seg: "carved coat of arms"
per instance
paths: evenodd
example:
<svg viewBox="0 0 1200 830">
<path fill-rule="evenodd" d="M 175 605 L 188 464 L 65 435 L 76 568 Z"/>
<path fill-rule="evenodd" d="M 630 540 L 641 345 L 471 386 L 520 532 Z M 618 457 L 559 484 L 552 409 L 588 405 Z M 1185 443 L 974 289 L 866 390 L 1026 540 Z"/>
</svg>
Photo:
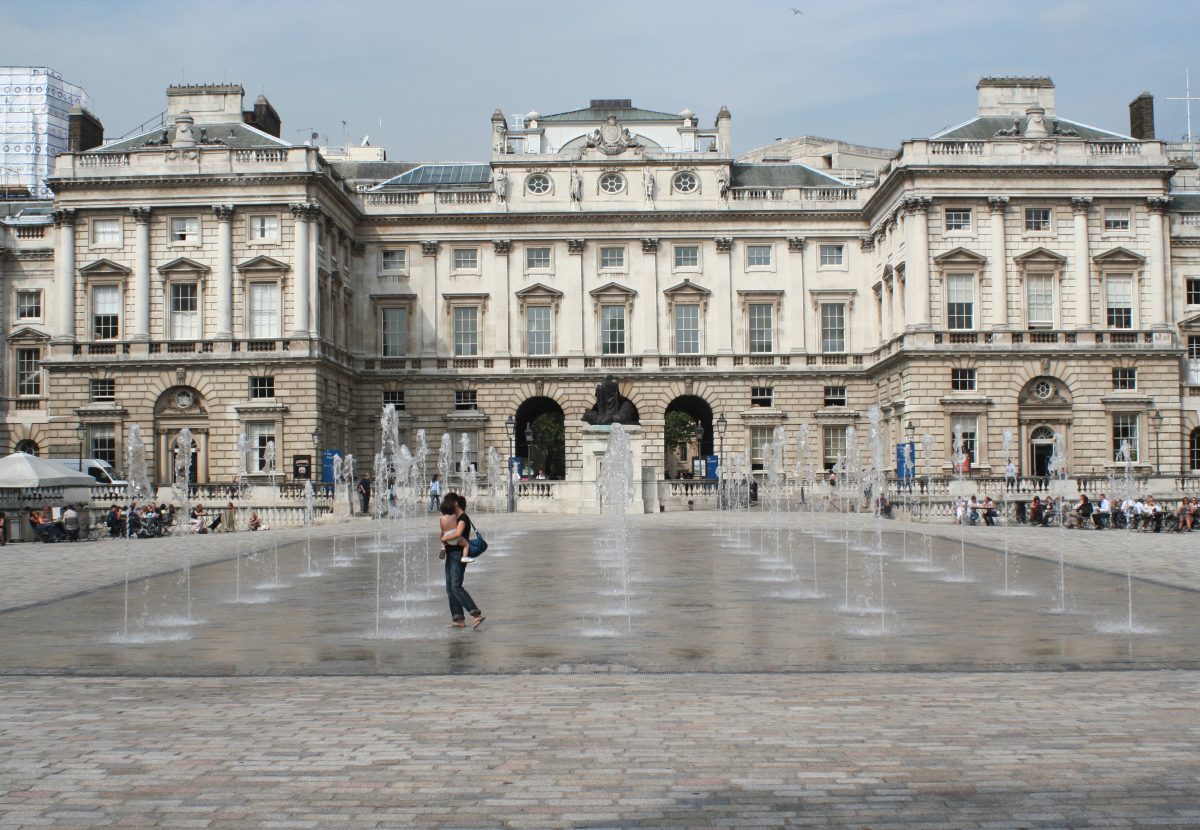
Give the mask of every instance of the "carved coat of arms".
<svg viewBox="0 0 1200 830">
<path fill-rule="evenodd" d="M 609 115 L 604 123 L 587 138 L 587 148 L 594 148 L 607 155 L 617 155 L 631 148 L 642 148 L 641 144 L 631 135 L 630 131 L 619 123 L 615 115 Z"/>
</svg>

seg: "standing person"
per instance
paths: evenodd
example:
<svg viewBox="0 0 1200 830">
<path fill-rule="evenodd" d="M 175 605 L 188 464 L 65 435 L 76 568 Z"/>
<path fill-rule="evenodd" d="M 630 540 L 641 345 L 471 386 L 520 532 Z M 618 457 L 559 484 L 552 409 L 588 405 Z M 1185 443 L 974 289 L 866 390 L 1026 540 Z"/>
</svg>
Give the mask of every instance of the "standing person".
<svg viewBox="0 0 1200 830">
<path fill-rule="evenodd" d="M 62 512 L 62 523 L 67 535 L 68 541 L 75 542 L 79 541 L 80 526 L 79 515 L 76 509 L 73 505 L 67 505 Z"/>
<path fill-rule="evenodd" d="M 434 474 L 430 482 L 428 491 L 429 501 L 429 512 L 431 513 L 439 509 L 442 496 L 442 485 L 440 479 L 440 474 Z"/>
<path fill-rule="evenodd" d="M 1007 491 L 1012 492 L 1016 490 L 1017 476 L 1017 469 L 1014 461 L 1010 458 L 1007 462 L 1005 469 L 1005 478 Z"/>
<path fill-rule="evenodd" d="M 365 472 L 363 476 L 358 483 L 357 488 L 357 492 L 359 496 L 362 514 L 367 515 L 371 496 L 372 484 L 370 472 Z"/>
<path fill-rule="evenodd" d="M 440 557 L 444 559 L 446 589 L 452 618 L 449 628 L 465 628 L 465 611 L 474 618 L 472 628 L 476 628 L 486 619 L 463 585 L 466 567 L 463 558 L 464 549 L 459 539 L 468 539 L 472 528 L 471 520 L 465 511 L 466 501 L 453 493 L 446 493 L 440 505 L 439 540 L 443 546 Z M 446 534 L 453 536 L 450 540 L 445 539 Z"/>
</svg>

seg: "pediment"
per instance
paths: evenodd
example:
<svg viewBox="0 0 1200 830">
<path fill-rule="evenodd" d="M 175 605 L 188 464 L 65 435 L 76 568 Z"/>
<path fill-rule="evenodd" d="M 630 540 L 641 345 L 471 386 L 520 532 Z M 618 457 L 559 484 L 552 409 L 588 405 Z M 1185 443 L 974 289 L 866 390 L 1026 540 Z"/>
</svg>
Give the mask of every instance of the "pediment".
<svg viewBox="0 0 1200 830">
<path fill-rule="evenodd" d="M 132 273 L 132 269 L 106 258 L 102 258 L 79 268 L 80 274 L 85 276 L 104 275 L 117 275 L 126 276 Z"/>
<path fill-rule="evenodd" d="M 594 297 L 605 296 L 619 296 L 627 298 L 631 298 L 637 295 L 637 291 L 622 285 L 616 282 L 611 282 L 590 291 L 590 295 Z"/>
<path fill-rule="evenodd" d="M 693 283 L 688 279 L 684 279 L 683 281 L 663 291 L 664 294 L 669 297 L 680 296 L 702 296 L 706 297 L 711 296 L 711 291 L 697 284 Z"/>
<path fill-rule="evenodd" d="M 187 257 L 179 257 L 158 267 L 157 270 L 163 274 L 182 271 L 198 273 L 206 273 L 210 271 L 209 267 Z"/>
<path fill-rule="evenodd" d="M 1145 262 L 1145 257 L 1123 247 L 1118 246 L 1094 257 L 1093 262 L 1102 265 L 1123 265 L 1141 267 Z"/>
<path fill-rule="evenodd" d="M 559 299 L 563 296 L 563 292 L 540 283 L 533 284 L 514 293 L 519 298 L 525 299 L 533 297 L 540 298 L 544 298 Z"/>
<path fill-rule="evenodd" d="M 1063 266 L 1066 262 L 1066 257 L 1049 250 L 1043 247 L 1039 247 L 1023 254 L 1014 257 L 1014 261 L 1020 265 L 1041 264 L 1051 264 L 1055 266 Z"/>
<path fill-rule="evenodd" d="M 241 262 L 236 266 L 239 271 L 272 271 L 274 272 L 290 270 L 290 266 L 286 263 L 271 257 L 264 255 L 259 255 Z"/>
<path fill-rule="evenodd" d="M 1200 315 L 1196 315 L 1183 320 L 1178 324 L 1181 329 L 1196 331 L 1194 330 L 1200 330 Z"/>
<path fill-rule="evenodd" d="M 960 246 L 952 250 L 939 255 L 933 258 L 933 261 L 939 264 L 968 264 L 976 266 L 983 266 L 986 262 L 986 257 Z"/>
<path fill-rule="evenodd" d="M 10 341 L 29 342 L 47 342 L 51 339 L 49 334 L 39 330 L 28 327 L 22 327 L 9 333 L 6 338 Z"/>
</svg>

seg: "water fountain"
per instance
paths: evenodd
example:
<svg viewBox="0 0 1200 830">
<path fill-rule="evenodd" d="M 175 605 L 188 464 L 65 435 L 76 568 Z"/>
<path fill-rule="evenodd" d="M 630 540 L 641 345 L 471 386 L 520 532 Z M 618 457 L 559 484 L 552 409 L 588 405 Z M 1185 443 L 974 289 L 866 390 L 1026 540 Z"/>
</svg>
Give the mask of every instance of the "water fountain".
<svg viewBox="0 0 1200 830">
<path fill-rule="evenodd" d="M 940 573 L 943 569 L 934 564 L 933 549 L 933 537 L 931 529 L 933 514 L 932 499 L 933 495 L 932 474 L 932 464 L 934 441 L 933 435 L 929 433 L 923 433 L 920 439 L 923 451 L 925 472 L 925 493 L 926 497 L 925 512 L 925 529 L 923 535 L 925 554 L 925 561 L 910 566 L 910 570 L 919 573 Z"/>
<path fill-rule="evenodd" d="M 878 405 L 873 405 L 868 409 L 869 433 L 868 441 L 871 453 L 870 482 L 870 493 L 874 503 L 873 508 L 876 536 L 875 559 L 878 563 L 880 633 L 887 633 L 885 591 L 885 553 L 883 545 L 882 522 L 882 514 L 879 507 L 885 481 L 884 470 L 884 446 L 882 426 L 882 411 Z"/>
<path fill-rule="evenodd" d="M 1051 455 L 1049 461 L 1048 470 L 1054 489 L 1058 491 L 1057 502 L 1057 515 L 1060 537 L 1058 562 L 1059 568 L 1058 605 L 1051 609 L 1052 613 L 1066 613 L 1068 609 L 1066 598 L 1065 559 L 1064 555 L 1065 539 L 1063 535 L 1065 528 L 1066 500 L 1064 484 L 1067 478 L 1067 462 L 1064 439 L 1061 433 L 1056 431 L 1054 434 Z"/>
<path fill-rule="evenodd" d="M 1104 622 L 1097 625 L 1097 630 L 1103 633 L 1118 634 L 1149 634 L 1158 633 L 1157 629 L 1135 623 L 1133 611 L 1133 589 L 1130 533 L 1125 531 L 1122 535 L 1122 549 L 1125 566 L 1126 610 L 1124 623 Z M 1132 471 L 1132 450 L 1128 440 L 1122 439 L 1117 454 L 1117 462 L 1121 465 L 1122 475 L 1118 487 L 1111 488 L 1117 498 L 1118 504 L 1134 497 L 1135 489 Z M 1113 509 L 1113 522 L 1117 511 Z"/>
<path fill-rule="evenodd" d="M 1006 480 L 1003 498 L 1003 524 L 1002 533 L 1004 544 L 1003 562 L 1004 576 L 1004 585 L 1002 590 L 998 593 L 1003 596 L 1029 596 L 1028 592 L 1016 589 L 1012 584 L 1012 577 L 1016 577 L 1017 563 L 1012 561 L 1010 577 L 1010 538 L 1009 486 Z M 1002 457 L 1008 460 L 1011 456 L 1014 434 L 1012 430 L 1006 429 L 1002 435 Z"/>
<path fill-rule="evenodd" d="M 632 546 L 628 509 L 634 498 L 633 459 L 629 439 L 622 425 L 618 423 L 611 426 L 607 448 L 602 460 L 596 486 L 602 512 L 609 517 L 605 531 L 595 544 L 597 557 L 615 556 L 617 568 L 617 586 L 622 598 L 627 635 L 631 633 L 629 553 Z"/>
<path fill-rule="evenodd" d="M 180 517 L 174 529 L 174 534 L 181 536 L 189 534 L 192 530 L 191 517 L 191 502 L 190 498 L 191 486 L 190 474 L 195 441 L 189 428 L 185 427 L 180 430 L 175 440 L 174 473 L 173 488 L 181 504 Z M 186 591 L 186 618 L 192 619 L 190 546 L 185 544 L 177 546 L 183 557 L 182 576 Z"/>
<path fill-rule="evenodd" d="M 971 581 L 966 572 L 965 531 L 969 516 L 965 477 L 968 458 L 961 426 L 955 423 L 952 435 L 952 468 L 956 485 L 952 492 L 954 499 L 954 512 L 959 525 L 960 546 L 958 559 L 960 572 L 956 575 L 952 574 L 943 577 L 944 581 L 966 583 Z"/>
<path fill-rule="evenodd" d="M 129 589 L 132 549 L 130 535 L 132 531 L 132 517 L 139 499 L 148 496 L 152 491 L 149 479 L 144 442 L 141 436 L 140 424 L 131 425 L 125 453 L 125 471 L 129 481 L 127 493 L 128 499 L 125 546 L 125 566 L 123 606 L 123 621 L 122 636 L 126 641 L 129 637 Z"/>
</svg>

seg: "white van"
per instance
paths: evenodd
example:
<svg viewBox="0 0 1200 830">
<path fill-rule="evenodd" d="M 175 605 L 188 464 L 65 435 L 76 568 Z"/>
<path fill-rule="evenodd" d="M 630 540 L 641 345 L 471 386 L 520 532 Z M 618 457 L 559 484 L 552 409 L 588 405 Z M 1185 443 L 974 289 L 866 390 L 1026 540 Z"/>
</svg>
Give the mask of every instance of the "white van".
<svg viewBox="0 0 1200 830">
<path fill-rule="evenodd" d="M 126 486 L 127 481 L 119 479 L 115 470 L 109 463 L 101 459 L 89 458 L 55 458 L 50 460 L 74 470 L 80 471 L 93 477 L 100 486 Z"/>
</svg>

